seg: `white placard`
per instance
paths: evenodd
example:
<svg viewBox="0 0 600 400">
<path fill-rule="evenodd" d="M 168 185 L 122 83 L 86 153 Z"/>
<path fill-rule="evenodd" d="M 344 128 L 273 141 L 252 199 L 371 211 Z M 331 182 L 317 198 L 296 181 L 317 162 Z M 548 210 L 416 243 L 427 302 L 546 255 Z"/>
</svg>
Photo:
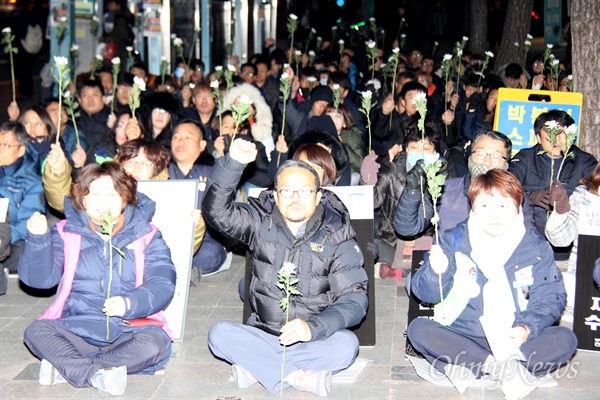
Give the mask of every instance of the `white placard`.
<svg viewBox="0 0 600 400">
<path fill-rule="evenodd" d="M 0 223 L 2 223 L 6 222 L 6 219 L 8 210 L 9 200 L 8 198 L 0 198 Z"/>
<path fill-rule="evenodd" d="M 586 199 L 590 199 L 590 205 L 581 205 L 579 212 L 579 228 L 578 233 L 579 235 L 600 236 L 600 197 L 596 196 L 586 196 Z"/>
<path fill-rule="evenodd" d="M 359 186 L 328 186 L 321 189 L 331 191 L 335 193 L 345 205 L 349 212 L 351 220 L 372 220 L 374 217 L 373 194 L 373 186 L 363 185 Z M 249 197 L 258 197 L 261 192 L 267 189 L 261 188 L 251 188 L 249 191 Z"/>
<path fill-rule="evenodd" d="M 152 223 L 159 228 L 167 245 L 169 246 L 172 260 L 175 266 L 177 274 L 177 279 L 174 298 L 164 312 L 173 334 L 174 340 L 183 340 L 189 289 L 190 274 L 193 252 L 194 227 L 190 212 L 197 207 L 198 181 L 190 180 L 144 181 L 138 181 L 138 191 L 145 194 L 156 203 L 156 211 Z"/>
</svg>

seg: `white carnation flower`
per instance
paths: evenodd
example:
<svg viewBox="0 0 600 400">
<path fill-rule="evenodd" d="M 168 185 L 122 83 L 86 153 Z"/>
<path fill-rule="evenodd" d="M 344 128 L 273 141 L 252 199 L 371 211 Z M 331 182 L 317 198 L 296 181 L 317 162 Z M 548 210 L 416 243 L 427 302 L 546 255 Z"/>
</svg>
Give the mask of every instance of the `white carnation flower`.
<svg viewBox="0 0 600 400">
<path fill-rule="evenodd" d="M 528 35 L 526 36 L 528 40 L 532 40 L 533 38 L 534 37 L 530 34 L 526 34 Z"/>
<path fill-rule="evenodd" d="M 300 50 L 295 50 L 294 54 L 298 56 L 302 55 L 302 51 Z"/>
<path fill-rule="evenodd" d="M 68 65 L 68 59 L 65 57 L 59 56 L 55 56 L 54 59 L 56 65 L 59 66 Z"/>
<path fill-rule="evenodd" d="M 79 50 L 79 46 L 77 44 L 73 44 L 71 47 L 71 52 L 74 52 Z"/>
<path fill-rule="evenodd" d="M 210 87 L 214 89 L 214 88 L 218 88 L 219 86 L 219 82 L 216 80 L 212 80 L 210 83 Z"/>
<path fill-rule="evenodd" d="M 529 40 L 525 40 L 524 43 L 525 46 L 531 46 L 531 41 Z"/>
<path fill-rule="evenodd" d="M 486 51 L 485 54 L 487 57 L 492 58 L 494 57 L 494 53 L 490 51 Z"/>
<path fill-rule="evenodd" d="M 398 54 L 400 51 L 401 50 L 397 47 L 396 47 L 391 51 L 395 54 Z"/>
<path fill-rule="evenodd" d="M 280 80 L 288 80 L 289 78 L 289 74 L 287 72 L 283 72 L 281 75 Z"/>
<path fill-rule="evenodd" d="M 519 42 L 514 42 L 514 46 L 517 47 L 521 46 L 520 45 Z"/>
<path fill-rule="evenodd" d="M 95 56 L 96 60 L 101 61 L 105 60 L 104 59 L 102 54 L 96 54 Z"/>
<path fill-rule="evenodd" d="M 426 93 L 424 92 L 418 92 L 413 98 L 413 103 L 416 104 L 420 101 L 426 101 Z"/>
<path fill-rule="evenodd" d="M 547 44 L 547 48 L 550 49 L 552 49 L 554 45 L 552 44 Z"/>
<path fill-rule="evenodd" d="M 557 59 L 553 59 L 551 63 L 552 67 L 553 66 L 559 65 L 560 61 Z"/>
<path fill-rule="evenodd" d="M 572 124 L 567 127 L 565 131 L 567 135 L 568 134 L 575 135 L 576 133 L 578 128 L 576 124 Z"/>
<path fill-rule="evenodd" d="M 405 39 L 406 38 L 406 34 L 404 33 L 403 33 L 399 36 L 401 36 L 401 38 Z"/>
<path fill-rule="evenodd" d="M 463 36 L 462 39 L 465 43 L 466 42 L 469 40 L 469 37 L 465 36 Z"/>
<path fill-rule="evenodd" d="M 372 40 L 370 40 L 366 42 L 367 47 L 371 49 L 376 47 L 376 42 Z"/>
<path fill-rule="evenodd" d="M 111 63 L 115 65 L 120 65 L 121 61 L 119 57 L 115 57 L 111 59 Z"/>
<path fill-rule="evenodd" d="M 227 67 L 228 70 L 232 72 L 236 72 L 236 70 L 235 66 L 234 66 L 230 64 L 228 64 Z"/>
<path fill-rule="evenodd" d="M 443 61 L 449 61 L 453 59 L 451 58 L 453 58 L 451 54 L 445 54 L 443 57 Z"/>
<path fill-rule="evenodd" d="M 218 65 L 214 67 L 215 71 L 221 71 L 223 70 L 223 66 L 222 65 Z"/>
<path fill-rule="evenodd" d="M 338 42 L 338 44 L 343 45 L 345 43 L 343 39 L 339 39 Z"/>
<path fill-rule="evenodd" d="M 145 91 L 146 89 L 146 84 L 143 79 L 140 78 L 136 76 L 134 76 L 134 84 L 138 86 L 141 91 Z"/>
<path fill-rule="evenodd" d="M 369 90 L 365 90 L 367 91 L 363 91 L 362 94 L 363 97 L 366 98 L 370 99 L 372 96 L 372 92 Z"/>
<path fill-rule="evenodd" d="M 298 18 L 295 14 L 291 13 L 289 16 L 289 18 L 293 20 L 297 20 Z"/>
<path fill-rule="evenodd" d="M 239 101 L 242 103 L 248 104 L 248 105 L 252 104 L 252 100 L 245 94 L 241 94 L 240 98 L 239 96 Z"/>
<path fill-rule="evenodd" d="M 296 275 L 296 272 L 297 266 L 290 262 L 285 262 L 278 272 L 282 274 L 290 276 L 292 275 Z"/>
<path fill-rule="evenodd" d="M 573 80 L 573 75 L 568 75 L 567 78 L 569 80 Z"/>
<path fill-rule="evenodd" d="M 374 22 L 376 19 L 373 17 L 371 17 L 370 16 L 369 21 Z"/>
<path fill-rule="evenodd" d="M 126 50 L 127 52 L 131 52 L 133 51 L 133 47 L 131 46 L 126 46 Z"/>
<path fill-rule="evenodd" d="M 173 40 L 173 45 L 177 47 L 183 45 L 183 42 L 181 38 L 177 37 Z"/>
<path fill-rule="evenodd" d="M 315 56 L 316 56 L 316 54 L 313 50 L 309 50 L 308 53 L 308 55 L 312 57 Z"/>
<path fill-rule="evenodd" d="M 311 76 L 307 77 L 307 79 L 308 81 L 313 83 L 317 81 L 317 78 L 313 76 Z"/>
<path fill-rule="evenodd" d="M 333 84 L 332 88 L 334 91 L 339 90 L 340 90 L 340 85 L 338 84 Z"/>
<path fill-rule="evenodd" d="M 559 125 L 557 121 L 551 120 L 552 121 L 547 121 L 544 125 L 550 129 L 559 129 Z"/>
<path fill-rule="evenodd" d="M 11 33 L 11 29 L 10 27 L 6 27 L 2 29 L 2 33 L 5 34 L 9 34 Z"/>
</svg>

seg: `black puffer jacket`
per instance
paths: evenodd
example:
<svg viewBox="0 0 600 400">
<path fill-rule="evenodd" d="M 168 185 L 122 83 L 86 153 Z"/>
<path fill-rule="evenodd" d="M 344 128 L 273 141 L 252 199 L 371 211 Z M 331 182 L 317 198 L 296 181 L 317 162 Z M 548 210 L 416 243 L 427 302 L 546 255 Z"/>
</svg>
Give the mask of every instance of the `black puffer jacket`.
<svg viewBox="0 0 600 400">
<path fill-rule="evenodd" d="M 276 286 L 278 279 L 277 272 L 287 261 L 297 266 L 298 289 L 303 296 L 291 296 L 289 307 L 289 320 L 298 318 L 307 322 L 310 327 L 313 341 L 325 339 L 341 329 L 357 325 L 365 316 L 368 304 L 367 291 L 367 277 L 363 265 L 363 256 L 354 238 L 355 233 L 351 226 L 348 212 L 341 201 L 331 192 L 324 190 L 321 201 L 312 217 L 307 223 L 305 233 L 299 238 L 295 238 L 288 228 L 275 203 L 272 191 L 264 191 L 258 199 L 252 199 L 250 204 L 235 203 L 235 188 L 245 166 L 227 156 L 218 159 L 210 175 L 208 188 L 201 208 L 206 222 L 225 235 L 241 241 L 249 246 L 252 257 L 252 276 L 249 293 L 253 314 L 247 323 L 274 335 L 279 335 L 279 330 L 285 323 L 285 314 L 278 304 L 285 293 Z"/>
</svg>

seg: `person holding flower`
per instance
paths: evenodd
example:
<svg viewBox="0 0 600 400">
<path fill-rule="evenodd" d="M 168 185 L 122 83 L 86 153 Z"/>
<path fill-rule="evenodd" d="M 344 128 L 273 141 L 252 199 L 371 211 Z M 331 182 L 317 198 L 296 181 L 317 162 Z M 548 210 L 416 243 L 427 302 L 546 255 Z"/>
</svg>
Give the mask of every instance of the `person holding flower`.
<svg viewBox="0 0 600 400">
<path fill-rule="evenodd" d="M 488 374 L 492 380 L 500 380 L 506 398 L 522 398 L 541 384 L 536 378 L 554 370 L 569 361 L 576 351 L 577 339 L 569 328 L 552 326 L 557 321 L 564 306 L 566 295 L 561 273 L 554 261 L 550 245 L 534 228 L 526 229 L 521 205 L 525 194 L 518 180 L 509 172 L 498 169 L 492 169 L 472 180 L 467 193 L 473 208 L 467 221 L 443 233 L 439 244 L 432 247 L 424 264 L 415 274 L 411 283 L 412 292 L 423 302 L 434 304 L 434 319 L 416 318 L 408 326 L 408 337 L 415 348 L 440 372 L 446 375 L 461 393 L 478 378 Z"/>
<path fill-rule="evenodd" d="M 43 215 L 36 213 L 27 222 L 27 239 L 19 265 L 20 279 L 30 287 L 49 288 L 60 284 L 56 300 L 45 313 L 24 331 L 24 341 L 33 354 L 41 360 L 39 383 L 46 386 L 68 381 L 74 387 L 94 387 L 100 391 L 122 396 L 126 388 L 127 374 L 151 373 L 163 367 L 170 358 L 172 335 L 162 312 L 174 296 L 176 273 L 169 250 L 159 230 L 150 224 L 153 214 L 154 204 L 149 198 L 137 192 L 137 184 L 118 163 L 107 162 L 102 165 L 94 164 L 84 167 L 65 202 L 65 218 L 50 231 Z"/>
<path fill-rule="evenodd" d="M 600 164 L 598 164 L 590 174 L 581 180 L 570 196 L 559 181 L 554 182 L 549 193 L 549 201 L 554 206 L 545 227 L 545 236 L 553 246 L 564 247 L 572 245 L 572 249 L 569 258 L 567 271 L 563 273 L 567 295 L 567 303 L 561 319 L 572 322 L 574 309 L 577 267 L 579 224 L 580 216 L 585 207 L 596 205 L 600 203 Z"/>
<path fill-rule="evenodd" d="M 513 173 L 521 183 L 534 206 L 534 217 L 535 225 L 540 233 L 544 233 L 549 211 L 553 210 L 555 206 L 550 200 L 551 182 L 559 181 L 558 184 L 563 186 L 569 196 L 571 195 L 581 179 L 589 176 L 598 163 L 593 155 L 583 151 L 573 143 L 568 147 L 566 130 L 570 127 L 576 127 L 573 118 L 565 112 L 560 110 L 552 110 L 538 116 L 535 121 L 534 128 L 538 144 L 530 148 L 523 149 L 516 154 L 510 164 L 509 171 Z M 568 259 L 571 248 L 567 247 L 560 248 L 554 247 L 556 260 L 564 261 Z M 560 133 L 551 136 L 551 127 L 557 128 Z"/>
<path fill-rule="evenodd" d="M 202 206 L 203 214 L 208 225 L 249 246 L 252 265 L 252 272 L 248 294 L 253 313 L 245 324 L 228 321 L 219 321 L 211 327 L 208 336 L 209 347 L 215 355 L 231 364 L 236 387 L 242 389 L 259 382 L 271 393 L 290 386 L 325 397 L 329 395 L 331 387 L 331 374 L 347 368 L 354 360 L 358 352 L 358 341 L 355 335 L 347 329 L 359 323 L 365 315 L 368 306 L 366 273 L 363 267 L 363 257 L 355 239 L 348 212 L 341 201 L 331 192 L 321 189 L 319 176 L 314 169 L 302 161 L 288 160 L 281 165 L 275 177 L 275 189 L 266 191 L 248 204 L 234 202 L 236 187 L 246 165 L 254 160 L 257 154 L 255 144 L 238 138 L 233 143 L 227 155 L 218 160 L 209 177 L 208 188 Z M 288 297 L 279 284 L 281 273 L 299 279 L 292 287 L 299 293 Z M 289 320 L 280 302 L 286 298 L 286 307 L 289 312 Z M 286 354 L 282 364 L 282 353 L 285 348 Z"/>
</svg>

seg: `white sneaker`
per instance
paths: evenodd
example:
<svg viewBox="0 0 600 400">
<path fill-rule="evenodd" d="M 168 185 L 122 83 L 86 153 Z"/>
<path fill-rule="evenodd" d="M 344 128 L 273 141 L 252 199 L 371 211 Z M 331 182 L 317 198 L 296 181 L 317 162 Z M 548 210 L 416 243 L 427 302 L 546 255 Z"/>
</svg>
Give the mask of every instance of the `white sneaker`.
<svg viewBox="0 0 600 400">
<path fill-rule="evenodd" d="M 101 369 L 97 371 L 92 379 L 92 386 L 99 390 L 101 392 L 106 392 L 112 395 L 123 395 L 127 384 L 127 370 L 126 366 L 117 367 L 108 369 Z"/>
<path fill-rule="evenodd" d="M 294 379 L 291 385 L 295 388 L 301 391 L 306 391 L 315 394 L 320 397 L 329 397 L 331 391 L 332 379 L 332 375 L 331 371 L 323 371 L 301 370 L 296 372 Z"/>
<path fill-rule="evenodd" d="M 51 363 L 44 359 L 43 358 L 40 365 L 39 376 L 39 385 L 53 385 L 63 383 L 67 383 L 67 381 Z"/>
<path fill-rule="evenodd" d="M 232 371 L 233 379 L 235 386 L 239 389 L 244 389 L 253 385 L 258 382 L 256 378 L 248 371 L 240 365 L 232 364 Z"/>
</svg>

